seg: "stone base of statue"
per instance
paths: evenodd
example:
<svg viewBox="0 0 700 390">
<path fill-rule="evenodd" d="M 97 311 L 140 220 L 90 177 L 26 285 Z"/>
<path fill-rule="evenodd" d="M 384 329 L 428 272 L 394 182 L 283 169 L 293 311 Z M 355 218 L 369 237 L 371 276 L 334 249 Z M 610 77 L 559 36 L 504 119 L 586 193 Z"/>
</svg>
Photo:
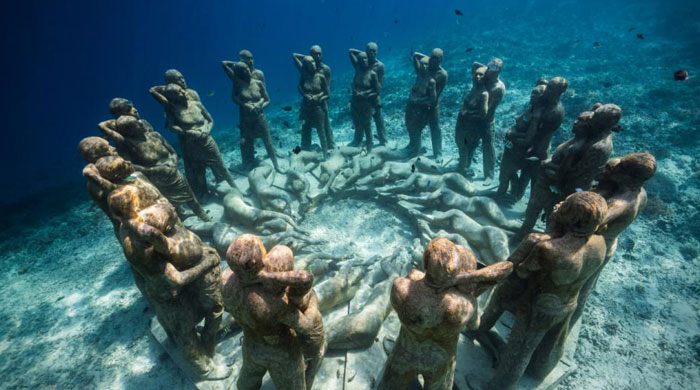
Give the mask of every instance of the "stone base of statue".
<svg viewBox="0 0 700 390">
<path fill-rule="evenodd" d="M 495 370 L 492 366 L 492 357 L 479 344 L 461 335 L 457 348 L 457 365 L 455 375 L 455 388 L 462 389 L 485 389 Z M 580 326 L 580 320 L 571 331 L 567 339 L 564 354 L 558 365 L 554 369 L 542 382 L 538 381 L 524 374 L 518 385 L 518 390 L 553 390 L 564 379 L 575 371 L 577 367 L 574 357 L 575 351 L 579 336 Z M 504 313 L 494 329 L 506 340 L 514 319 L 510 313 Z"/>
</svg>

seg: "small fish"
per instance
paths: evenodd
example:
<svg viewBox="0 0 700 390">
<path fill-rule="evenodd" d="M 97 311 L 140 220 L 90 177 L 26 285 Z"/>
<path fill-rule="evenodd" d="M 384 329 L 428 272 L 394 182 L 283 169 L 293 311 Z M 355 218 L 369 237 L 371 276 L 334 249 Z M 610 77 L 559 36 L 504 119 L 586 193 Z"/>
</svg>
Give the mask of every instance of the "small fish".
<svg viewBox="0 0 700 390">
<path fill-rule="evenodd" d="M 394 19 L 393 23 L 396 24 L 398 24 L 398 19 Z"/>
<path fill-rule="evenodd" d="M 208 90 L 207 92 L 207 96 L 210 97 L 214 96 L 215 95 L 215 91 L 211 90 Z"/>
<path fill-rule="evenodd" d="M 635 27 L 631 27 L 626 31 L 631 32 L 635 30 Z"/>
<path fill-rule="evenodd" d="M 610 82 L 605 82 L 603 85 L 604 88 L 610 88 L 613 84 Z"/>
<path fill-rule="evenodd" d="M 641 33 L 637 33 L 636 36 L 637 38 L 642 40 L 645 39 L 644 35 Z"/>
<path fill-rule="evenodd" d="M 283 125 L 287 128 L 290 128 L 291 127 L 288 121 L 283 121 Z"/>
<path fill-rule="evenodd" d="M 414 163 L 413 165 L 412 163 L 411 168 L 411 172 L 414 173 L 416 168 Z"/>
<path fill-rule="evenodd" d="M 456 10 L 455 8 L 454 13 L 459 16 L 463 16 L 464 14 L 461 10 L 457 9 Z"/>
<path fill-rule="evenodd" d="M 687 81 L 689 78 L 689 74 L 687 70 L 683 69 L 682 69 L 675 72 L 674 73 L 674 80 L 677 81 Z"/>
<path fill-rule="evenodd" d="M 467 53 L 472 51 L 475 49 L 472 47 L 470 47 L 465 50 Z"/>
<path fill-rule="evenodd" d="M 601 43 L 597 41 L 596 40 L 593 44 L 594 49 L 595 48 L 597 48 L 601 47 Z"/>
<path fill-rule="evenodd" d="M 283 109 L 281 110 L 288 111 L 292 111 L 292 107 L 290 106 L 285 106 L 281 108 Z"/>
<path fill-rule="evenodd" d="M 302 150 L 300 146 L 297 146 L 291 151 L 295 154 L 299 154 L 301 151 Z"/>
</svg>

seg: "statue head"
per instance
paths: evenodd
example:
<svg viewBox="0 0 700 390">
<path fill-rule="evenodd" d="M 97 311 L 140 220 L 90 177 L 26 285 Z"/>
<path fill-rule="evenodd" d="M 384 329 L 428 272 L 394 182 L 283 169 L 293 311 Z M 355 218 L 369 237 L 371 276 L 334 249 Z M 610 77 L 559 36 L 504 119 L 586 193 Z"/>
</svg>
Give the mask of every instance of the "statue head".
<svg viewBox="0 0 700 390">
<path fill-rule="evenodd" d="M 238 56 L 240 61 L 244 63 L 249 67 L 251 71 L 255 69 L 254 64 L 254 59 L 252 53 L 248 50 L 244 49 L 240 51 Z"/>
<path fill-rule="evenodd" d="M 449 240 L 445 238 L 437 238 L 430 241 L 426 247 L 423 256 L 423 267 L 426 274 L 425 279 L 426 283 L 432 287 L 437 288 L 448 287 L 455 283 L 457 275 L 463 270 L 460 253 L 456 246 Z"/>
<path fill-rule="evenodd" d="M 167 85 L 163 91 L 163 96 L 167 99 L 169 103 L 174 104 L 182 105 L 187 103 L 187 99 L 186 90 L 179 85 L 174 83 L 172 83 Z"/>
<path fill-rule="evenodd" d="M 262 242 L 257 236 L 250 234 L 244 234 L 237 237 L 230 245 L 226 253 L 227 262 L 229 266 L 238 277 L 244 282 L 253 278 L 264 268 L 264 259 L 266 255 L 266 251 Z"/>
<path fill-rule="evenodd" d="M 109 108 L 111 114 L 115 119 L 123 115 L 132 116 L 138 119 L 140 119 L 139 113 L 131 101 L 127 99 L 121 98 L 115 98 L 110 101 Z"/>
<path fill-rule="evenodd" d="M 265 269 L 270 272 L 281 272 L 292 271 L 294 267 L 294 256 L 292 250 L 288 246 L 282 245 L 276 245 L 268 252 L 264 259 Z"/>
<path fill-rule="evenodd" d="M 482 65 L 483 64 L 475 63 L 472 66 L 472 75 L 473 85 L 478 85 L 482 84 L 484 78 L 487 70 L 487 67 Z"/>
<path fill-rule="evenodd" d="M 583 191 L 570 194 L 564 201 L 557 205 L 552 215 L 554 219 L 554 223 L 566 232 L 578 236 L 586 237 L 592 235 L 599 229 L 605 218 L 608 210 L 606 201 L 602 196 L 596 193 L 588 191 Z"/>
<path fill-rule="evenodd" d="M 310 54 L 311 56 L 317 63 L 321 63 L 322 59 L 322 50 L 320 46 L 318 45 L 313 45 L 310 49 Z"/>
<path fill-rule="evenodd" d="M 608 161 L 605 168 L 602 180 L 635 185 L 641 185 L 646 181 L 653 177 L 657 168 L 657 164 L 654 156 L 647 152 L 635 153 L 626 155 L 621 158 L 615 158 Z"/>
<path fill-rule="evenodd" d="M 309 56 L 304 56 L 302 60 L 302 68 L 306 73 L 311 74 L 312 74 L 316 72 L 316 65 L 314 60 L 313 57 Z"/>
<path fill-rule="evenodd" d="M 572 131 L 575 136 L 585 137 L 594 136 L 610 130 L 618 123 L 621 117 L 621 111 L 620 107 L 614 104 L 606 104 L 596 103 L 591 109 L 580 114 L 578 118 L 574 122 Z"/>
<path fill-rule="evenodd" d="M 178 221 L 178 215 L 173 205 L 169 203 L 156 203 L 141 210 L 140 215 L 145 223 L 154 227 L 164 233 L 170 231 Z"/>
<path fill-rule="evenodd" d="M 146 129 L 140 121 L 136 118 L 132 116 L 120 116 L 116 121 L 116 126 L 115 130 L 122 135 L 126 137 L 134 137 L 139 136 L 146 133 Z"/>
<path fill-rule="evenodd" d="M 246 63 L 239 61 L 240 62 L 235 62 L 233 65 L 233 70 L 236 77 L 242 80 L 246 81 L 250 81 L 250 80 L 252 76 L 251 74 L 251 70 Z"/>
<path fill-rule="evenodd" d="M 420 59 L 419 64 L 419 71 L 421 74 L 425 74 L 429 71 L 430 67 L 430 59 L 424 57 Z"/>
<path fill-rule="evenodd" d="M 178 70 L 174 69 L 168 69 L 165 73 L 165 82 L 168 84 L 176 84 L 185 89 L 187 89 L 187 85 L 184 76 Z"/>
<path fill-rule="evenodd" d="M 436 49 L 433 49 L 430 56 L 429 57 L 429 61 L 430 69 L 434 70 L 439 68 L 442 62 L 443 58 L 443 50 L 439 48 L 434 48 Z"/>
<path fill-rule="evenodd" d="M 140 210 L 142 209 L 140 191 L 137 186 L 129 185 L 125 185 L 113 191 L 108 198 L 108 204 L 111 215 L 123 222 L 137 217 Z"/>
<path fill-rule="evenodd" d="M 472 271 L 477 269 L 477 260 L 473 253 L 471 252 L 469 248 L 459 245 L 455 245 L 456 248 L 460 256 L 462 266 L 465 272 Z"/>
<path fill-rule="evenodd" d="M 494 82 L 498 80 L 501 71 L 503 67 L 503 62 L 501 58 L 495 57 L 488 62 L 487 67 L 488 69 L 486 74 L 486 78 L 491 81 Z"/>
<path fill-rule="evenodd" d="M 365 52 L 367 55 L 370 62 L 372 62 L 376 61 L 378 52 L 378 45 L 374 42 L 369 42 L 366 46 Z"/>
<path fill-rule="evenodd" d="M 89 163 L 94 163 L 100 158 L 108 156 L 117 156 L 116 149 L 112 147 L 106 139 L 99 137 L 86 137 L 79 142 L 79 153 L 84 160 Z"/>
<path fill-rule="evenodd" d="M 567 90 L 568 86 L 568 79 L 561 77 L 554 77 L 546 83 L 545 96 L 545 100 L 552 102 L 558 102 L 562 94 Z"/>
<path fill-rule="evenodd" d="M 358 64 L 360 65 L 362 69 L 365 69 L 369 67 L 369 63 L 368 56 L 365 52 L 359 52 L 358 57 L 357 55 L 358 60 Z"/>
<path fill-rule="evenodd" d="M 535 87 L 531 92 L 530 101 L 530 106 L 532 107 L 536 106 L 540 104 L 545 93 L 547 87 L 545 85 L 541 84 Z"/>
<path fill-rule="evenodd" d="M 118 156 L 108 156 L 100 158 L 96 161 L 95 165 L 100 175 L 107 180 L 113 183 L 122 183 L 129 176 L 134 173 L 134 169 L 131 163 Z"/>
</svg>

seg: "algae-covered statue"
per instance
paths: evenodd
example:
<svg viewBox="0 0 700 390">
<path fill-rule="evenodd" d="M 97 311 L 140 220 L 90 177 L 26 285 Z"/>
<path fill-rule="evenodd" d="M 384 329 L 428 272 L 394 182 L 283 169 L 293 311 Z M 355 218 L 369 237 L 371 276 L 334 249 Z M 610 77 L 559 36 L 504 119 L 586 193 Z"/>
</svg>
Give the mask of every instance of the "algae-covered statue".
<svg viewBox="0 0 700 390">
<path fill-rule="evenodd" d="M 472 88 L 465 96 L 458 115 L 455 133 L 455 140 L 459 155 L 459 160 L 457 168 L 457 172 L 463 173 L 471 164 L 473 157 L 474 149 L 468 147 L 468 134 L 475 132 L 486 126 L 487 117 L 489 105 L 489 94 L 485 84 L 484 78 L 488 67 L 476 63 L 472 65 Z"/>
<path fill-rule="evenodd" d="M 462 328 L 477 329 L 479 322 L 476 298 L 489 286 L 508 276 L 512 269 L 511 263 L 503 262 L 476 271 L 476 260 L 468 249 L 454 244 L 446 238 L 436 238 L 427 245 L 423 257 L 423 272 L 414 269 L 407 276 L 395 279 L 391 294 L 391 302 L 401 321 L 401 327 L 399 335 L 385 365 L 384 373 L 378 388 L 382 390 L 409 389 L 417 382 L 418 375 L 422 375 L 425 383 L 424 388 L 434 390 L 452 390 L 456 360 L 456 345 Z"/>
<path fill-rule="evenodd" d="M 493 179 L 495 167 L 494 126 L 495 111 L 502 100 L 506 91 L 505 84 L 500 80 L 499 76 L 503 66 L 503 61 L 499 58 L 493 58 L 487 65 L 483 65 L 477 62 L 473 63 L 472 69 L 481 69 L 486 68 L 481 79 L 480 83 L 483 82 L 483 87 L 488 94 L 487 103 L 488 109 L 485 116 L 478 126 L 470 126 L 465 132 L 464 140 L 458 140 L 458 146 L 461 141 L 465 149 L 467 157 L 472 156 L 480 141 L 482 142 L 484 176 L 487 183 Z M 467 169 L 471 161 L 471 157 L 465 161 Z"/>
<path fill-rule="evenodd" d="M 245 234 L 238 237 L 232 242 L 227 251 L 227 260 L 231 270 L 225 271 L 223 279 L 224 306 L 237 320 L 243 329 L 243 363 L 237 383 L 239 390 L 256 390 L 261 387 L 264 374 L 268 371 L 277 389 L 284 390 L 307 390 L 304 356 L 304 344 L 308 346 L 323 338 L 319 333 L 319 317 L 313 308 L 308 306 L 313 296 L 307 294 L 313 282 L 313 276 L 307 271 L 293 271 L 273 273 L 265 270 L 267 253 L 260 239 L 252 235 Z M 270 267 L 276 270 L 278 261 L 272 260 Z M 299 334 L 309 337 L 306 341 Z M 288 255 L 280 254 L 283 258 Z"/>
<path fill-rule="evenodd" d="M 146 298 L 155 309 L 158 320 L 194 374 L 206 380 L 216 380 L 228 377 L 231 373 L 231 369 L 214 361 L 216 339 L 223 312 L 220 284 L 219 256 L 214 249 L 203 245 L 199 238 L 182 226 L 173 207 L 168 203 L 151 204 L 137 186 L 125 185 L 113 192 L 108 199 L 110 211 L 120 222 L 120 240 L 125 257 L 144 281 Z M 200 336 L 196 330 L 196 326 L 203 318 L 206 324 Z"/>
<path fill-rule="evenodd" d="M 612 152 L 612 133 L 616 128 L 621 116 L 621 109 L 617 105 L 596 103 L 590 110 L 582 113 L 574 123 L 572 130 L 574 137 L 558 146 L 551 158 L 542 163 L 539 169 L 538 177 L 532 190 L 525 214 L 525 220 L 512 240 L 517 242 L 533 229 L 542 210 L 548 215 L 556 203 L 578 190 L 588 190 L 591 186 L 594 178 L 603 172 L 604 167 Z"/>
<path fill-rule="evenodd" d="M 326 157 L 329 149 L 326 131 L 326 122 L 327 110 L 326 102 L 329 97 L 329 85 L 323 73 L 317 71 L 314 59 L 310 56 L 305 56 L 300 59 L 295 55 L 293 55 L 293 60 L 301 75 L 298 85 L 298 90 L 302 97 L 302 102 L 300 112 L 300 119 L 302 122 L 301 134 L 302 132 L 301 146 L 302 150 L 311 150 L 311 128 L 316 129 L 324 158 Z"/>
<path fill-rule="evenodd" d="M 367 56 L 369 67 L 376 73 L 380 91 L 382 86 L 385 72 L 385 65 L 377 59 L 378 49 L 378 45 L 374 42 L 369 42 L 364 51 Z M 377 138 L 380 145 L 385 145 L 387 141 L 386 136 L 384 120 L 382 114 L 382 107 L 380 94 L 378 94 L 375 99 L 373 110 L 373 117 L 375 124 L 377 134 Z M 350 53 L 354 53 L 356 59 L 361 51 L 356 49 L 350 49 Z M 361 138 L 362 134 L 358 134 L 356 128 L 355 138 Z"/>
<path fill-rule="evenodd" d="M 101 122 L 98 127 L 103 134 L 113 142 L 119 155 L 130 161 L 134 169 L 144 174 L 170 202 L 177 206 L 187 203 L 198 217 L 206 221 L 210 218 L 197 200 L 188 183 L 181 173 L 177 169 L 177 154 L 170 144 L 157 132 L 148 129 L 142 121 L 132 116 L 122 115 L 118 119 Z"/>
<path fill-rule="evenodd" d="M 515 273 L 496 289 L 483 314 L 478 334 L 483 345 L 492 350 L 498 361 L 496 371 L 488 386 L 488 390 L 506 390 L 515 389 L 520 378 L 526 371 L 535 378 L 542 380 L 552 371 L 562 357 L 571 318 L 576 309 L 580 290 L 584 284 L 602 265 L 605 257 L 606 247 L 604 237 L 595 233 L 604 222 L 608 209 L 604 198 L 593 192 L 584 191 L 572 194 L 559 204 L 551 216 L 556 226 L 550 235 L 531 234 L 511 256 Z M 510 311 L 516 316 L 506 345 L 500 348 L 493 345 L 503 344 L 495 334 L 489 332 L 504 311 Z"/>
<path fill-rule="evenodd" d="M 201 197 L 208 193 L 206 178 L 206 169 L 210 168 L 217 182 L 226 181 L 231 187 L 235 187 L 235 181 L 225 166 L 218 147 L 210 133 L 214 125 L 213 119 L 201 102 L 192 98 L 196 94 L 178 84 L 171 83 L 165 86 L 155 86 L 150 89 L 151 96 L 166 109 L 167 127 L 177 134 L 180 142 L 186 177 L 196 196 Z"/>
<path fill-rule="evenodd" d="M 606 227 L 602 234 L 605 239 L 607 249 L 604 263 L 588 280 L 580 291 L 577 308 L 571 320 L 572 327 L 581 316 L 587 299 L 594 289 L 604 267 L 611 259 L 616 251 L 618 237 L 627 227 L 631 225 L 646 204 L 647 194 L 643 187 L 644 182 L 652 178 L 656 171 L 656 161 L 653 155 L 646 153 L 633 153 L 620 158 L 611 159 L 605 166 L 605 170 L 594 191 L 606 199 L 608 210 L 604 223 Z"/>
<path fill-rule="evenodd" d="M 351 110 L 355 134 L 353 139 L 349 146 L 358 146 L 362 143 L 363 135 L 366 140 L 366 146 L 368 150 L 372 149 L 373 141 L 371 127 L 371 122 L 380 92 L 381 86 L 377 75 L 370 65 L 367 54 L 358 50 L 350 49 L 349 54 L 351 63 L 355 70 L 352 87 Z"/>
<path fill-rule="evenodd" d="M 255 156 L 254 143 L 256 138 L 262 138 L 268 155 L 275 169 L 279 170 L 276 153 L 272 141 L 266 117 L 263 110 L 271 103 L 267 93 L 264 82 L 255 78 L 248 65 L 242 62 L 231 63 L 224 61 L 223 65 L 226 72 L 233 82 L 233 101 L 240 106 L 240 141 L 242 162 L 245 167 L 250 168 L 255 165 Z"/>
<path fill-rule="evenodd" d="M 535 179 L 540 162 L 545 161 L 549 156 L 549 151 L 552 137 L 563 121 L 566 112 L 560 101 L 562 95 L 568 87 L 568 81 L 561 77 L 555 77 L 550 80 L 539 80 L 531 94 L 530 104 L 527 110 L 517 117 L 515 124 L 506 134 L 506 140 L 500 168 L 497 196 L 502 197 L 506 194 L 510 185 L 510 202 L 518 201 L 523 196 L 528 184 Z"/>
<path fill-rule="evenodd" d="M 414 67 L 417 74 L 417 78 L 411 89 L 405 113 L 405 121 L 410 143 L 404 148 L 409 157 L 413 157 L 418 156 L 421 152 L 421 134 L 422 130 L 432 118 L 434 108 L 437 104 L 438 98 L 436 86 L 436 80 L 430 75 L 429 66 L 429 59 L 416 53 L 413 58 Z M 441 138 L 432 133 L 432 127 L 431 132 L 434 154 L 436 149 L 440 149 L 441 145 Z"/>
</svg>

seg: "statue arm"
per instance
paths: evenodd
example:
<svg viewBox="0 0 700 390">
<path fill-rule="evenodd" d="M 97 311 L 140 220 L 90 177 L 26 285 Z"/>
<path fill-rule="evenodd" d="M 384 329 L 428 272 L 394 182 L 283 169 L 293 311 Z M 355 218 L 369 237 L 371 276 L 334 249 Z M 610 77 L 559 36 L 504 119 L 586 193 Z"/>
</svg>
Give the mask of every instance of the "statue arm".
<svg viewBox="0 0 700 390">
<path fill-rule="evenodd" d="M 214 126 L 214 122 L 213 118 L 206 108 L 205 108 L 203 104 L 199 103 L 200 109 L 201 107 L 202 114 L 207 122 L 205 126 L 205 130 L 201 131 L 207 135 L 209 135 L 210 134 Z"/>
<path fill-rule="evenodd" d="M 236 77 L 234 72 L 233 67 L 234 62 L 230 61 L 222 61 L 222 66 L 224 70 L 227 75 L 232 81 L 236 81 Z"/>
<path fill-rule="evenodd" d="M 151 88 L 150 87 L 149 92 L 156 101 L 163 106 L 166 107 L 168 106 L 169 102 L 166 97 L 162 94 L 162 92 L 164 88 L 163 86 L 155 86 Z"/>
<path fill-rule="evenodd" d="M 414 69 L 418 74 L 420 67 L 420 62 L 424 57 L 428 57 L 426 55 L 419 52 L 414 52 L 413 57 L 413 63 Z"/>
<path fill-rule="evenodd" d="M 302 64 L 302 60 L 304 57 L 304 55 L 302 54 L 296 53 L 292 53 L 292 55 L 293 61 L 295 66 L 299 72 L 302 72 L 303 65 Z"/>
<path fill-rule="evenodd" d="M 106 179 L 101 176 L 97 170 L 96 166 L 93 164 L 89 164 L 83 169 L 82 173 L 85 178 L 93 182 L 97 185 L 104 190 L 109 193 L 119 188 L 119 186 Z"/>
<path fill-rule="evenodd" d="M 181 288 L 193 282 L 203 274 L 218 265 L 218 259 L 213 256 L 203 256 L 202 261 L 195 266 L 184 271 L 178 271 L 171 263 L 167 262 L 165 264 L 164 275 L 169 284 L 175 288 Z"/>
<path fill-rule="evenodd" d="M 440 96 L 444 88 L 445 88 L 448 76 L 447 72 L 441 69 L 441 73 L 445 76 L 439 80 L 436 80 L 436 92 L 437 96 Z"/>
<path fill-rule="evenodd" d="M 514 265 L 509 261 L 502 261 L 483 268 L 479 270 L 471 271 L 467 273 L 460 274 L 457 278 L 457 288 L 464 293 L 477 297 L 488 289 L 506 278 L 512 273 Z"/>
<path fill-rule="evenodd" d="M 321 92 L 319 101 L 325 101 L 329 99 L 330 95 L 330 83 L 325 76 L 321 76 L 322 84 L 322 94 Z"/>
<path fill-rule="evenodd" d="M 141 239 L 150 243 L 158 253 L 168 256 L 172 255 L 175 251 L 175 244 L 159 230 L 152 226 L 145 223 L 138 222 L 133 220 L 129 220 L 126 225 Z"/>
<path fill-rule="evenodd" d="M 350 61 L 353 67 L 353 68 L 357 69 L 358 65 L 358 56 L 360 52 L 360 50 L 354 49 L 350 48 L 352 49 L 349 49 L 349 53 Z"/>
<path fill-rule="evenodd" d="M 383 63 L 381 63 L 379 67 L 378 65 L 377 71 L 377 75 L 380 87 L 380 89 L 383 84 L 383 82 L 385 71 L 385 67 Z"/>
<path fill-rule="evenodd" d="M 262 100 L 261 100 L 259 109 L 262 111 L 264 109 L 270 104 L 270 99 L 267 92 L 264 82 L 261 83 L 261 88 Z"/>
<path fill-rule="evenodd" d="M 106 137 L 110 139 L 116 144 L 118 144 L 118 146 L 122 146 L 125 142 L 125 138 L 119 133 L 112 128 L 116 122 L 113 120 L 108 120 L 99 123 L 98 128 Z"/>
<path fill-rule="evenodd" d="M 433 105 L 437 104 L 438 95 L 439 95 L 437 91 L 436 81 L 432 78 L 429 83 L 429 103 Z"/>
</svg>

